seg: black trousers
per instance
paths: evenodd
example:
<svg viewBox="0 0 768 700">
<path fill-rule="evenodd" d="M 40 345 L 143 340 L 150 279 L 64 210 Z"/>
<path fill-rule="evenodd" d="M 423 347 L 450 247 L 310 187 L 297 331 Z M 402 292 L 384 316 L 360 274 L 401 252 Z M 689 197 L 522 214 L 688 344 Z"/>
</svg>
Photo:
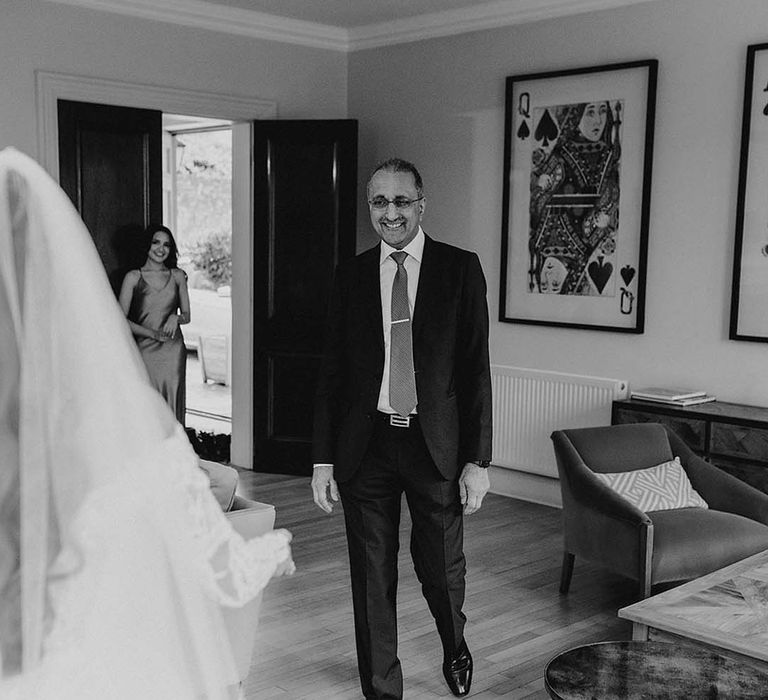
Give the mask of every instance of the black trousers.
<svg viewBox="0 0 768 700">
<path fill-rule="evenodd" d="M 401 501 L 404 492 L 412 520 L 410 547 L 415 570 L 442 641 L 444 657 L 452 657 L 463 639 L 465 617 L 462 612 L 465 590 L 465 558 L 463 552 L 463 520 L 457 480 L 445 481 L 430 457 L 417 421 L 409 428 L 392 427 L 380 413 L 371 443 L 358 471 L 350 481 L 338 485 L 344 509 L 350 564 L 358 664 L 363 692 L 366 698 L 401 699 L 403 691 L 402 671 L 397 654 L 397 627 L 396 596 L 398 577 L 397 566 Z"/>
</svg>

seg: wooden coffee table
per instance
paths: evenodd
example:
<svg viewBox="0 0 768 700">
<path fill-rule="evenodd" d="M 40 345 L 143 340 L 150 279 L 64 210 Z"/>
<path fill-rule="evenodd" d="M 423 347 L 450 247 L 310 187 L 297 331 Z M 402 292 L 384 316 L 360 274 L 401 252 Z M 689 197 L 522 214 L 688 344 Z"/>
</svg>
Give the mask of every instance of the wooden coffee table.
<svg viewBox="0 0 768 700">
<path fill-rule="evenodd" d="M 545 688 L 553 700 L 676 700 L 700 698 L 716 698 L 736 700 L 765 699 L 768 691 L 768 673 L 712 651 L 687 645 L 678 645 L 660 642 L 618 641 L 585 645 L 564 652 L 550 661 L 545 672 Z"/>
<path fill-rule="evenodd" d="M 633 622 L 633 639 L 667 641 L 697 645 L 748 663 L 761 670 L 768 670 L 768 550 L 712 573 L 619 610 L 618 616 Z"/>
</svg>

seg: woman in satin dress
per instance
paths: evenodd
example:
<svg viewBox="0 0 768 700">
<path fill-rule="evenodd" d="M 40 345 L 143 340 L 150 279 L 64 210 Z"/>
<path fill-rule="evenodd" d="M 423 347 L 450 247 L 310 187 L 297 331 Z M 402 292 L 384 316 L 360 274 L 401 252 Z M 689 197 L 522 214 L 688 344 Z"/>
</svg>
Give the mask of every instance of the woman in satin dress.
<svg viewBox="0 0 768 700">
<path fill-rule="evenodd" d="M 180 326 L 190 322 L 191 317 L 186 273 L 177 267 L 178 250 L 172 232 L 166 226 L 152 225 L 145 230 L 147 250 L 146 261 L 140 269 L 129 271 L 124 278 L 119 298 L 120 304 L 128 320 L 153 386 L 160 392 L 175 413 L 178 422 L 184 425 L 186 405 L 185 379 L 186 369 L 186 349 Z"/>
</svg>

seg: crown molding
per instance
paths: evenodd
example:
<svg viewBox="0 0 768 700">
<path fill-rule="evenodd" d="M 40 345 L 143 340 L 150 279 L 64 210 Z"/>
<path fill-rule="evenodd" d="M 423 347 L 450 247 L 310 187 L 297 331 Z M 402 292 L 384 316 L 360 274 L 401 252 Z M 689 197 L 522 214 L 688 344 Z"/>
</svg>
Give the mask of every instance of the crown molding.
<svg viewBox="0 0 768 700">
<path fill-rule="evenodd" d="M 648 2 L 655 2 L 660 0 L 497 0 L 463 8 L 433 13 L 350 29 L 349 50 L 353 51 L 436 38 L 566 16 Z"/>
<path fill-rule="evenodd" d="M 426 14 L 348 29 L 330 25 L 293 19 L 196 0 L 46 0 L 55 3 L 122 14 L 149 20 L 167 22 L 249 37 L 324 49 L 346 52 L 417 41 L 613 8 L 660 0 L 494 0 L 469 7 Z"/>
<path fill-rule="evenodd" d="M 46 0 L 54 3 L 104 11 L 155 21 L 165 22 L 237 35 L 305 46 L 346 52 L 348 48 L 348 30 L 339 27 L 281 17 L 275 15 L 214 4 L 200 0 Z"/>
</svg>

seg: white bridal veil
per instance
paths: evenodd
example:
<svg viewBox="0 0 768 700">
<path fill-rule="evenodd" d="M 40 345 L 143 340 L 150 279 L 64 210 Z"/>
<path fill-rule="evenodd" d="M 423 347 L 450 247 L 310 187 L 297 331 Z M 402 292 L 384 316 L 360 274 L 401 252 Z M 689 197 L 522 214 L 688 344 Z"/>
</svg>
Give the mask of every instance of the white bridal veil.
<svg viewBox="0 0 768 700">
<path fill-rule="evenodd" d="M 35 162 L 13 149 L 0 151 L 0 661 L 0 696 L 28 700 L 107 698 L 123 700 L 226 698 L 237 679 L 219 605 L 242 605 L 259 592 L 278 568 L 290 561 L 289 535 L 279 531 L 246 543 L 234 532 L 215 501 L 184 432 L 160 396 L 149 386 L 143 365 L 89 235 L 65 194 Z"/>
</svg>

